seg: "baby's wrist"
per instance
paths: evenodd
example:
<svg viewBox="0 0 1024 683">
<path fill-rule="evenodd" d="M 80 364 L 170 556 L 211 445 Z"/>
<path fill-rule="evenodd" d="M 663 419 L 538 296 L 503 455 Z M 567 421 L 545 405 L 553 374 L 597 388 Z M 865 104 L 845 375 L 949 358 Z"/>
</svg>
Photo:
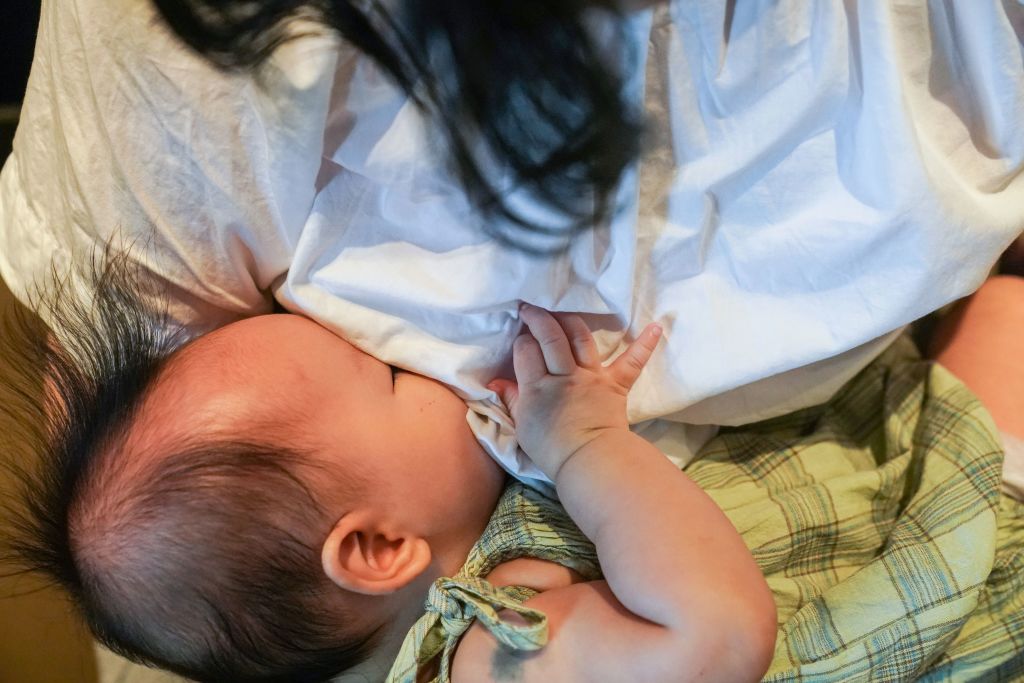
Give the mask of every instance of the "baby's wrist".
<svg viewBox="0 0 1024 683">
<path fill-rule="evenodd" d="M 628 428 L 610 427 L 597 430 L 587 439 L 578 445 L 564 457 L 560 459 L 557 469 L 548 475 L 557 488 L 566 477 L 573 476 L 583 462 L 596 457 L 607 457 L 610 453 L 625 452 L 624 443 L 631 438 L 638 438 Z"/>
</svg>

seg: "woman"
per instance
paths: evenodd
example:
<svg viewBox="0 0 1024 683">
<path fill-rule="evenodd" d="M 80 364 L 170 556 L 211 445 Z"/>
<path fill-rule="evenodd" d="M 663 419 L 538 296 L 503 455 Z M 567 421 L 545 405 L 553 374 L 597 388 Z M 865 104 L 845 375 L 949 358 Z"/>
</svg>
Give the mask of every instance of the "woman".
<svg viewBox="0 0 1024 683">
<path fill-rule="evenodd" d="M 178 303 L 171 312 L 198 332 L 279 305 L 314 317 L 393 364 L 443 380 L 477 402 L 468 417 L 477 435 L 508 468 L 526 480 L 540 476 L 517 451 L 511 424 L 483 383 L 501 364 L 518 329 L 517 301 L 584 314 L 605 357 L 632 338 L 612 332 L 623 322 L 654 319 L 666 327 L 665 349 L 638 385 L 629 420 L 677 461 L 684 463 L 715 430 L 698 425 L 744 424 L 821 402 L 879 353 L 906 323 L 976 288 L 1019 227 L 1023 134 L 1012 126 L 1022 112 L 1024 72 L 1017 61 L 1021 6 L 987 0 L 967 8 L 923 2 L 892 8 L 889 3 L 668 3 L 621 15 L 604 5 L 592 23 L 577 4 L 434 3 L 418 14 L 403 5 L 357 10 L 327 3 L 306 16 L 341 29 L 346 44 L 309 38 L 282 45 L 257 72 L 220 73 L 176 46 L 138 0 L 83 0 L 74 6 L 45 4 L 39 51 L 13 159 L 0 178 L 0 271 L 22 297 L 54 256 L 76 265 L 119 225 L 129 237 L 150 239 L 144 264 Z M 226 46 L 240 29 L 259 50 L 267 23 L 214 21 Z M 635 111 L 646 119 L 647 142 L 638 158 Z M 552 259 L 529 258 L 529 251 L 557 252 Z"/>
<path fill-rule="evenodd" d="M 518 329 L 518 301 L 584 314 L 606 358 L 629 344 L 635 320 L 656 320 L 666 329 L 666 343 L 636 387 L 629 415 L 660 448 L 682 465 L 719 425 L 744 424 L 824 401 L 891 342 L 905 324 L 975 289 L 1020 228 L 1017 208 L 1024 200 L 1024 132 L 1013 124 L 1024 112 L 1024 67 L 1019 60 L 1021 5 L 990 0 L 970 6 L 921 2 L 895 10 L 890 3 L 659 3 L 642 11 L 578 2 L 414 3 L 159 3 L 164 16 L 221 62 L 262 56 L 285 35 L 322 33 L 309 19 L 336 27 L 348 40 L 317 36 L 285 42 L 255 71 L 222 73 L 181 47 L 138 0 L 82 0 L 73 7 L 44 3 L 39 47 L 13 156 L 0 178 L 0 274 L 22 298 L 52 261 L 79 265 L 118 228 L 133 241 L 148 240 L 144 265 L 175 302 L 171 315 L 197 333 L 278 306 L 313 317 L 389 363 L 446 381 L 474 402 L 469 421 L 494 456 L 523 478 L 543 478 L 517 450 L 510 420 L 483 383 L 502 369 Z M 307 20 L 278 31 L 279 19 L 294 12 Z M 633 124 L 646 119 L 642 156 Z"/>
</svg>

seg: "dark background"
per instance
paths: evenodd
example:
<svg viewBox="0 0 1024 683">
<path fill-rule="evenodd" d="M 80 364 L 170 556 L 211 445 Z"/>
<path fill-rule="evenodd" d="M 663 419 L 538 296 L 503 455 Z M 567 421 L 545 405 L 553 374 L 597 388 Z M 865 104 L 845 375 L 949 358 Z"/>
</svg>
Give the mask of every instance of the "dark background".
<svg viewBox="0 0 1024 683">
<path fill-rule="evenodd" d="M 23 97 L 30 66 L 39 17 L 40 0 L 0 0 L 0 93 L 0 162 L 5 159 L 10 150 L 10 146 L 17 120 L 17 112 Z M 66 0 L 49 0 L 59 2 Z"/>
</svg>

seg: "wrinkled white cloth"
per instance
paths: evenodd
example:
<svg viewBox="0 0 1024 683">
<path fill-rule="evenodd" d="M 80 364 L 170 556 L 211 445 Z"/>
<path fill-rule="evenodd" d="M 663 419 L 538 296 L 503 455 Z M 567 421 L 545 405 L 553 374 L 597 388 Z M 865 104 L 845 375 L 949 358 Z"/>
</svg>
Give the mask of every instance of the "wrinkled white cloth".
<svg viewBox="0 0 1024 683">
<path fill-rule="evenodd" d="M 634 427 L 681 464 L 721 425 L 755 421 L 826 400 L 914 319 L 978 288 L 1001 251 L 1021 232 L 1024 202 L 1024 10 L 1016 0 L 962 2 L 867 0 L 675 2 L 630 16 L 627 96 L 643 102 L 651 132 L 643 159 L 625 175 L 619 193 L 624 206 L 611 223 L 579 238 L 564 257 L 537 261 L 491 241 L 430 144 L 432 137 L 417 112 L 366 58 L 325 38 L 295 42 L 279 52 L 258 76 L 220 74 L 178 45 L 139 0 L 44 0 L 36 57 L 13 154 L 0 177 L 0 274 L 21 298 L 54 260 L 67 268 L 116 230 L 149 242 L 139 256 L 175 302 L 173 313 L 196 334 L 242 316 L 268 312 L 275 297 L 289 310 L 306 314 L 383 360 L 446 382 L 470 403 L 469 422 L 485 447 L 509 470 L 529 482 L 543 477 L 516 447 L 511 421 L 483 384 L 498 374 L 508 375 L 520 299 L 554 310 L 583 312 L 609 359 L 651 320 L 664 325 L 665 338 L 628 400 Z"/>
</svg>

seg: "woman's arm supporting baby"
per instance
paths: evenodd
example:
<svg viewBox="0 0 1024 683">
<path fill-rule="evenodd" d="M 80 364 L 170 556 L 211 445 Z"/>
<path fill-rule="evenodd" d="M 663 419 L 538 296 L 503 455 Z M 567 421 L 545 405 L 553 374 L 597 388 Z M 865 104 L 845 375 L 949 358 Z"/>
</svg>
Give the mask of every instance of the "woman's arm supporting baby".
<svg viewBox="0 0 1024 683">
<path fill-rule="evenodd" d="M 548 681 L 618 681 L 757 680 L 768 667 L 773 653 L 777 625 L 775 607 L 767 583 L 736 530 L 712 500 L 650 444 L 628 430 L 625 398 L 656 346 L 661 330 L 650 325 L 618 359 L 602 368 L 593 339 L 581 318 L 524 307 L 521 313 L 531 332 L 515 340 L 514 363 L 518 385 L 503 379 L 492 382 L 514 417 L 521 446 L 554 482 L 564 507 L 596 546 L 606 580 L 576 584 L 539 593 L 526 604 L 547 614 L 552 634 L 546 648 L 526 655 L 505 651 L 483 627 L 475 626 L 461 642 L 453 667 L 453 683 L 487 680 Z"/>
</svg>

